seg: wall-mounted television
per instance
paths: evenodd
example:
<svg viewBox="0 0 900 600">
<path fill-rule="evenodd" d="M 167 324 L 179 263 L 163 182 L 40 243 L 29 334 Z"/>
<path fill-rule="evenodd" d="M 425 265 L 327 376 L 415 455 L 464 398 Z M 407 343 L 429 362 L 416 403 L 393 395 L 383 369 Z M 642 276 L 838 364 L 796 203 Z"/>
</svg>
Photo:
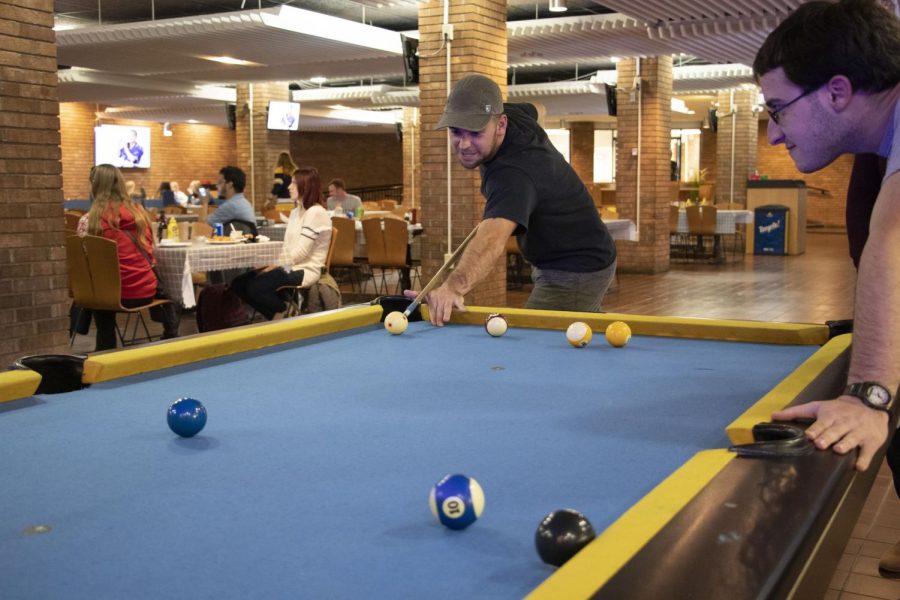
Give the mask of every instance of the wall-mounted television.
<svg viewBox="0 0 900 600">
<path fill-rule="evenodd" d="M 275 101 L 273 100 L 269 102 L 268 111 L 267 128 L 271 130 L 278 130 L 299 131 L 300 103 L 285 101 Z"/>
<path fill-rule="evenodd" d="M 95 128 L 95 165 L 104 164 L 111 164 L 121 168 L 149 168 L 151 164 L 151 136 L 149 127 L 113 125 L 102 125 Z"/>
</svg>

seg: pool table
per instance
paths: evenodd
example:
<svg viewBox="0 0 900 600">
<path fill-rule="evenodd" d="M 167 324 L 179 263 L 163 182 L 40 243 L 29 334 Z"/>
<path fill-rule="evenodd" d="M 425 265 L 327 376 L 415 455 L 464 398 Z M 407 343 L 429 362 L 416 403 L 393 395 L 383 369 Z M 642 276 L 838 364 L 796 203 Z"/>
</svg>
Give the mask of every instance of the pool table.
<svg viewBox="0 0 900 600">
<path fill-rule="evenodd" d="M 35 394 L 40 375 L 29 371 L 0 372 L 0 452 L 4 485 L 0 497 L 0 598 L 537 598 L 765 598 L 814 594 L 825 589 L 873 477 L 852 470 L 853 457 L 818 451 L 765 458 L 738 457 L 728 446 L 753 443 L 753 427 L 780 406 L 835 395 L 845 382 L 850 335 L 831 338 L 826 326 L 504 309 L 511 328 L 495 339 L 483 331 L 484 316 L 499 309 L 471 307 L 442 329 L 414 321 L 402 336 L 384 331 L 382 306 L 366 305 L 89 356 L 83 367 L 84 389 L 60 394 Z M 575 508 L 590 519 L 599 536 L 559 570 L 541 563 L 534 548 L 535 529 L 547 512 Z M 483 516 L 463 532 L 443 528 L 430 514 L 427 500 L 430 487 L 447 473 L 464 473 L 479 480 L 487 498 Z M 206 428 L 194 438 L 178 438 L 165 425 L 168 405 L 183 395 L 200 399 L 209 411 Z M 616 319 L 628 322 L 635 334 L 625 348 L 613 348 L 604 341 L 605 326 Z M 596 331 L 592 343 L 578 350 L 567 343 L 563 330 L 580 319 Z"/>
</svg>

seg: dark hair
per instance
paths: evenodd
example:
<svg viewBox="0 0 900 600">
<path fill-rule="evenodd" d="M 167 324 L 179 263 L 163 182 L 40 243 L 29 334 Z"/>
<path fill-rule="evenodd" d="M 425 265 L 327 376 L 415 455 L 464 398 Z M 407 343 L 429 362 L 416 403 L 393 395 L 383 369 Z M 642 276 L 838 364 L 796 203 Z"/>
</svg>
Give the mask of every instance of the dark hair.
<svg viewBox="0 0 900 600">
<path fill-rule="evenodd" d="M 334 178 L 329 182 L 329 186 L 334 185 L 336 188 L 341 189 L 346 189 L 344 180 L 339 178 Z"/>
<path fill-rule="evenodd" d="M 171 185 L 169 181 L 162 181 L 159 187 L 159 192 L 166 191 L 171 191 Z"/>
<path fill-rule="evenodd" d="M 802 4 L 769 35 L 757 54 L 753 66 L 756 79 L 781 66 L 789 80 L 808 92 L 823 85 L 836 75 L 845 75 L 850 81 L 855 91 L 880 92 L 900 82 L 900 21 L 876 0 L 840 0 L 836 2 L 815 1 Z"/>
<path fill-rule="evenodd" d="M 246 183 L 246 176 L 243 170 L 234 166 L 224 166 L 219 172 L 222 176 L 225 182 L 230 182 L 237 193 L 241 193 L 244 191 Z"/>
<path fill-rule="evenodd" d="M 293 180 L 296 186 L 303 208 L 307 209 L 316 204 L 320 205 L 324 207 L 325 203 L 321 191 L 321 182 L 318 170 L 314 167 L 302 167 L 293 172 Z"/>
</svg>

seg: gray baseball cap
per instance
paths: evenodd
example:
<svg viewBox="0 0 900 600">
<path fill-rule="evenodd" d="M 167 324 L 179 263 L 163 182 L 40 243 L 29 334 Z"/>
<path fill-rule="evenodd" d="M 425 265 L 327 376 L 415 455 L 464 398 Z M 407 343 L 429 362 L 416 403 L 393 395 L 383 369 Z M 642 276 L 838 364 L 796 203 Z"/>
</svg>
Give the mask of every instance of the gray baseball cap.
<svg viewBox="0 0 900 600">
<path fill-rule="evenodd" d="M 444 113 L 435 129 L 451 127 L 472 131 L 480 131 L 486 127 L 491 117 L 503 113 L 503 104 L 499 87 L 494 81 L 482 75 L 471 75 L 462 79 L 455 84 L 448 98 Z"/>
</svg>

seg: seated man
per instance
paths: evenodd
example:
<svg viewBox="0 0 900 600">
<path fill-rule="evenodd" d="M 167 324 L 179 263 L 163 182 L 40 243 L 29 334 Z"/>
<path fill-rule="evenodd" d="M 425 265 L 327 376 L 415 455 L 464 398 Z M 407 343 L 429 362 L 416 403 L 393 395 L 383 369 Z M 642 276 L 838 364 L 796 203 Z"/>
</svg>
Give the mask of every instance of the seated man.
<svg viewBox="0 0 900 600">
<path fill-rule="evenodd" d="M 226 166 L 220 170 L 217 184 L 218 196 L 221 203 L 213 214 L 207 214 L 208 196 L 201 196 L 201 209 L 199 220 L 204 221 L 211 225 L 222 224 L 237 220 L 255 224 L 255 213 L 253 207 L 243 194 L 246 182 L 246 175 L 240 168 L 232 166 Z"/>
<path fill-rule="evenodd" d="M 343 213 L 352 212 L 356 212 L 357 208 L 362 206 L 361 200 L 358 196 L 347 194 L 344 182 L 341 178 L 331 179 L 328 186 L 329 196 L 326 203 L 327 210 L 333 211 L 337 210 Z"/>
</svg>

